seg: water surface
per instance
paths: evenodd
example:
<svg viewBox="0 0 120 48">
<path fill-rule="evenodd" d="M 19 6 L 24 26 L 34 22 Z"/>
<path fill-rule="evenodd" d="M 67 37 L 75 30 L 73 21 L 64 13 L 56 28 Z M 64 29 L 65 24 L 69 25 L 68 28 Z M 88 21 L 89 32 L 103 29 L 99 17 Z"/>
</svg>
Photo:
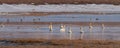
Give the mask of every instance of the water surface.
<svg viewBox="0 0 120 48">
<path fill-rule="evenodd" d="M 97 40 L 120 40 L 119 33 L 120 35 L 120 28 L 119 24 L 118 26 L 112 26 L 114 25 L 109 26 L 105 25 L 105 27 L 103 30 L 102 25 L 94 25 L 92 29 L 89 29 L 89 25 L 77 25 L 71 23 L 73 22 L 120 22 L 120 16 L 119 16 L 120 14 L 112 14 L 108 15 L 110 14 L 104 15 L 106 14 L 102 15 L 98 15 L 86 14 L 65 14 L 61 15 L 56 15 L 40 16 L 0 16 L 0 22 L 8 22 L 9 19 L 9 23 L 10 22 L 72 22 L 68 24 L 65 24 L 63 23 L 63 25 L 67 26 L 65 27 L 65 31 L 63 32 L 60 31 L 60 25 L 62 24 L 53 24 L 53 30 L 51 31 L 49 31 L 49 27 L 48 27 L 49 25 L 48 24 L 32 25 L 23 25 L 25 24 L 19 25 L 11 25 L 7 24 L 0 28 L 0 38 L 38 38 L 53 39 L 82 39 Z M 85 33 L 80 33 L 80 27 L 82 27 L 82 28 L 84 32 Z M 72 33 L 67 33 L 69 32 L 69 28 L 71 27 Z M 22 18 L 22 21 L 21 20 Z"/>
</svg>

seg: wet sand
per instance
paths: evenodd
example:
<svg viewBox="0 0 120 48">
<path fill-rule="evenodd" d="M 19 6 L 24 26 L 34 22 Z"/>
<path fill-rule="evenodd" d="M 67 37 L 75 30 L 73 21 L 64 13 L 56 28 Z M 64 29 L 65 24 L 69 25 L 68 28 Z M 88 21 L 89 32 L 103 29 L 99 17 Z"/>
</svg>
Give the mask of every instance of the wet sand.
<svg viewBox="0 0 120 48">
<path fill-rule="evenodd" d="M 53 39 L 49 40 L 43 39 L 28 39 L 20 38 L 18 39 L 1 39 L 0 42 L 0 47 L 3 48 L 119 48 L 120 46 L 120 42 L 118 41 L 104 40 L 59 40 Z"/>
<path fill-rule="evenodd" d="M 17 16 L 15 15 L 20 16 L 43 16 L 52 15 L 56 15 L 69 14 L 87 14 L 100 15 L 106 15 L 110 14 L 108 15 L 113 14 L 120 14 L 119 12 L 113 12 L 115 13 L 111 12 L 113 13 L 107 12 L 102 13 L 104 12 L 95 12 L 89 11 L 91 12 L 1 12 L 0 16 L 1 15 L 8 16 L 8 15 L 11 16 Z"/>
<path fill-rule="evenodd" d="M 120 22 L 4 22 L 0 22 L 0 24 L 11 25 L 49 25 L 51 23 L 54 25 L 55 24 L 65 24 L 78 25 L 82 26 L 89 25 L 91 23 L 93 24 L 91 25 L 97 26 L 98 25 L 105 24 L 107 26 L 120 26 Z"/>
</svg>

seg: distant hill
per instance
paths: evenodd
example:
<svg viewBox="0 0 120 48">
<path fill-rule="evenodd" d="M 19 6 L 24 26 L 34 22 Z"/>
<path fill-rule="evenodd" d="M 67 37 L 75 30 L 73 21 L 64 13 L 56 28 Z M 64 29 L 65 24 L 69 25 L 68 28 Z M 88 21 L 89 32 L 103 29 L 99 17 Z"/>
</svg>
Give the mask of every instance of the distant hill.
<svg viewBox="0 0 120 48">
<path fill-rule="evenodd" d="M 0 0 L 0 4 L 4 3 L 11 4 L 32 4 L 30 3 L 35 4 L 116 4 L 116 5 L 120 4 L 120 0 Z"/>
</svg>

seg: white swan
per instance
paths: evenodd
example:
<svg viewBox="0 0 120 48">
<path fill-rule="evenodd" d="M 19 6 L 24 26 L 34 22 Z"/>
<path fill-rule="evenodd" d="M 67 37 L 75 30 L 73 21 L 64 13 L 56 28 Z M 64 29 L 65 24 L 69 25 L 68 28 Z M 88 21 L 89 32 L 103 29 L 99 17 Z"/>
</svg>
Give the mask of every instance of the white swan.
<svg viewBox="0 0 120 48">
<path fill-rule="evenodd" d="M 104 24 L 102 24 L 102 28 L 104 31 L 105 28 Z"/>
<path fill-rule="evenodd" d="M 68 33 L 72 33 L 72 30 L 70 25 Z"/>
<path fill-rule="evenodd" d="M 80 33 L 84 33 L 83 29 L 84 28 L 80 27 Z"/>
<path fill-rule="evenodd" d="M 60 32 L 65 32 L 65 25 L 61 25 L 60 28 Z"/>
<path fill-rule="evenodd" d="M 53 30 L 52 23 L 50 23 L 49 27 L 49 31 L 52 31 Z"/>
<path fill-rule="evenodd" d="M 89 29 L 91 30 L 93 28 L 92 23 L 89 23 Z"/>
</svg>

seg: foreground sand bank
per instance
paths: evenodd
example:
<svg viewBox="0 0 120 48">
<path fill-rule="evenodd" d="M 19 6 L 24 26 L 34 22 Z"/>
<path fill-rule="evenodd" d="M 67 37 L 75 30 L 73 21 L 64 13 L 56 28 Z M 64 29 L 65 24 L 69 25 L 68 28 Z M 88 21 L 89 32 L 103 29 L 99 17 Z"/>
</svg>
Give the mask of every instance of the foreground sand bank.
<svg viewBox="0 0 120 48">
<path fill-rule="evenodd" d="M 1 47 L 0 45 L 0 47 L 3 48 L 119 48 L 120 46 L 119 47 L 120 43 L 119 41 L 102 40 L 63 40 L 65 39 L 61 40 L 51 39 L 52 40 L 40 39 L 1 39 L 0 42 Z M 2 44 L 3 43 L 5 44 Z"/>
</svg>

